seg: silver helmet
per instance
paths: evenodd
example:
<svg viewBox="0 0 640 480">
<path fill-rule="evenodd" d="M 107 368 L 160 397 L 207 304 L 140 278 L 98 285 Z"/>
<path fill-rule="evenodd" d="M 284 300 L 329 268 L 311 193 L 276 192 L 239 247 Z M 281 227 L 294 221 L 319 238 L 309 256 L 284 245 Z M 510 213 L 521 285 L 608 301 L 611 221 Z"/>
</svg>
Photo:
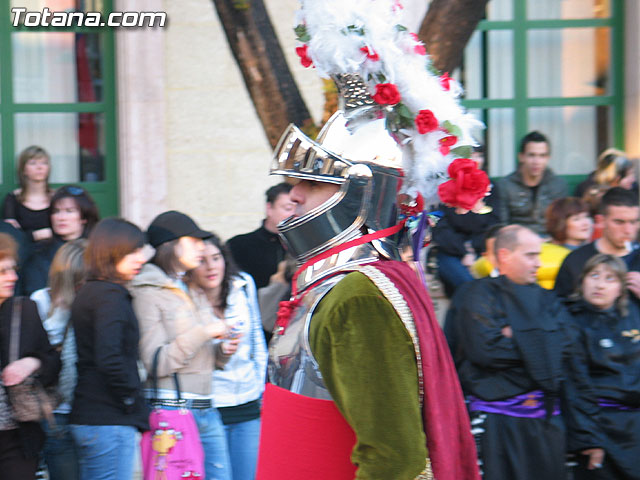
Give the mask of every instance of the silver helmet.
<svg viewBox="0 0 640 480">
<path fill-rule="evenodd" d="M 275 150 L 270 173 L 285 176 L 291 179 L 306 180 L 336 184 L 340 186 L 339 190 L 327 201 L 300 217 L 290 217 L 279 224 L 278 229 L 290 252 L 302 262 L 335 246 L 369 233 L 395 225 L 397 221 L 397 196 L 402 180 L 402 153 L 398 144 L 385 127 L 385 109 L 373 101 L 359 75 L 340 75 L 334 78 L 339 90 L 339 110 L 329 119 L 314 142 L 294 125 L 290 125 L 281 138 Z M 396 237 L 388 237 L 372 242 L 378 253 L 388 258 L 398 258 Z"/>
</svg>

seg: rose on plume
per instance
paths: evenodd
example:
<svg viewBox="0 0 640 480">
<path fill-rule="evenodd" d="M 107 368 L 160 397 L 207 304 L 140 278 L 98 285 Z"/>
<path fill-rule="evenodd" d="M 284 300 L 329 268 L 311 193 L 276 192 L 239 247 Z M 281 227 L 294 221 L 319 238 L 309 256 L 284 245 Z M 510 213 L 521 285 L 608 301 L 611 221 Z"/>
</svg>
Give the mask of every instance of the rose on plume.
<svg viewBox="0 0 640 480">
<path fill-rule="evenodd" d="M 361 46 L 360 51 L 366 54 L 367 58 L 368 59 L 372 61 L 379 61 L 379 56 L 372 48 L 371 50 L 367 47 L 362 47 Z"/>
<path fill-rule="evenodd" d="M 450 150 L 451 147 L 456 144 L 457 140 L 457 137 L 452 135 L 440 139 L 439 141 L 440 145 L 439 149 L 441 154 L 445 156 L 449 154 Z"/>
<path fill-rule="evenodd" d="M 424 110 L 420 110 L 415 118 L 415 124 L 419 133 L 424 134 L 435 130 L 439 127 L 439 122 L 431 110 L 426 109 Z"/>
<path fill-rule="evenodd" d="M 401 96 L 395 84 L 387 83 L 381 83 L 376 85 L 376 92 L 372 99 L 377 103 L 384 105 L 395 105 L 400 102 Z"/>
<path fill-rule="evenodd" d="M 444 74 L 439 77 L 440 84 L 443 89 L 447 91 L 451 90 L 450 89 L 450 84 L 453 80 L 450 76 L 449 78 L 448 72 L 445 72 Z"/>
<path fill-rule="evenodd" d="M 470 159 L 460 158 L 455 160 L 449 165 L 448 170 L 450 180 L 441 184 L 438 188 L 438 193 L 442 202 L 453 207 L 458 207 L 467 210 L 472 210 L 478 201 L 482 200 L 485 196 L 490 186 L 490 182 L 486 173 L 478 168 L 476 162 Z"/>
<path fill-rule="evenodd" d="M 303 46 L 295 48 L 297 54 L 300 58 L 301 64 L 306 68 L 312 65 L 313 62 L 307 53 L 308 48 L 307 44 Z"/>
<path fill-rule="evenodd" d="M 425 55 L 427 54 L 426 49 L 424 45 L 420 40 L 417 34 L 411 32 L 411 36 L 416 43 L 417 43 L 414 47 L 414 52 L 420 55 Z"/>
</svg>

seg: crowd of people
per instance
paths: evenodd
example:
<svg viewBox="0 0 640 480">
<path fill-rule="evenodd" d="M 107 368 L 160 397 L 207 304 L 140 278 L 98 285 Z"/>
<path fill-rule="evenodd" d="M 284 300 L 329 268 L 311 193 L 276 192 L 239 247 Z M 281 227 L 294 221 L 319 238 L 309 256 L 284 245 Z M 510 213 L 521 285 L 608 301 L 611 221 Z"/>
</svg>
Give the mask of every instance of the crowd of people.
<svg viewBox="0 0 640 480">
<path fill-rule="evenodd" d="M 576 188 L 575 196 L 568 196 L 565 182 L 548 168 L 550 144 L 543 135 L 535 131 L 522 138 L 517 171 L 499 181 L 491 196 L 498 195 L 499 212 L 473 212 L 457 216 L 448 209 L 432 235 L 438 254 L 440 277 L 452 297 L 444 328 L 467 402 L 484 479 L 519 478 L 640 479 L 635 461 L 640 452 L 640 384 L 638 378 L 640 315 L 638 308 L 640 273 L 638 238 L 640 212 L 634 163 L 622 152 L 610 149 L 599 157 L 596 171 Z M 452 279 L 449 264 L 453 258 L 465 272 Z"/>
<path fill-rule="evenodd" d="M 350 458 L 361 478 L 403 478 L 411 472 L 431 478 L 431 455 L 443 455 L 429 441 L 459 438 L 451 452 L 469 451 L 461 431 L 468 428 L 474 434 L 480 469 L 485 479 L 640 479 L 634 460 L 640 455 L 640 303 L 640 251 L 637 246 L 640 213 L 633 164 L 621 151 L 608 150 L 598 159 L 597 169 L 570 198 L 563 180 L 549 169 L 550 144 L 544 135 L 533 131 L 521 141 L 518 170 L 493 187 L 480 208 L 462 215 L 446 205 L 432 235 L 441 279 L 452 302 L 443 328 L 455 367 L 450 377 L 437 342 L 429 348 L 408 331 L 400 310 L 382 297 L 383 285 L 371 270 L 327 279 L 331 294 L 324 289 L 307 314 L 317 320 L 300 329 L 295 322 L 307 319 L 304 307 L 288 327 L 277 314 L 278 305 L 302 285 L 313 285 L 313 273 L 302 283 L 293 276 L 296 260 L 281 243 L 277 226 L 317 212 L 338 190 L 338 185 L 308 181 L 278 184 L 266 191 L 266 217 L 259 230 L 224 241 L 183 213 L 171 210 L 158 215 L 145 230 L 117 217 L 99 220 L 98 209 L 86 190 L 71 184 L 54 190 L 49 186 L 50 158 L 44 149 L 30 146 L 18 158 L 19 188 L 5 197 L 0 235 L 0 357 L 2 372 L 0 394 L 0 469 L 10 478 L 33 478 L 44 461 L 50 480 L 133 478 L 139 433 L 149 429 L 150 408 L 188 409 L 195 419 L 204 453 L 206 478 L 234 480 L 255 479 L 260 449 L 263 478 L 281 478 L 285 462 L 298 468 L 305 458 L 274 464 L 274 453 L 282 444 L 276 429 L 306 428 L 267 411 L 267 427 L 261 439 L 262 402 L 267 372 L 267 340 L 277 334 L 269 397 L 273 403 L 283 384 L 293 392 L 320 388 L 333 398 L 358 437 Z M 7 389 L 35 375 L 44 387 L 56 385 L 61 399 L 51 424 L 16 421 Z M 459 380 L 471 421 L 452 403 L 448 404 L 456 420 L 446 427 L 434 427 L 430 416 L 456 395 Z M 411 288 L 401 286 L 412 272 L 380 261 L 374 267 L 393 280 L 407 300 Z M 408 300 L 414 317 L 429 326 L 433 312 L 427 297 Z M 18 360 L 9 358 L 10 326 L 16 311 L 22 322 Z M 441 389 L 442 398 L 416 403 L 425 388 Z M 285 335 L 285 328 L 304 341 L 302 350 Z M 473 479 L 473 468 L 466 464 L 456 468 Z M 146 242 L 156 253 L 148 260 L 142 251 Z M 483 151 L 478 147 L 474 155 L 481 167 Z M 290 250 L 300 244 L 284 236 Z M 378 255 L 371 243 L 366 255 Z M 354 318 L 367 317 L 367 326 Z"/>
</svg>

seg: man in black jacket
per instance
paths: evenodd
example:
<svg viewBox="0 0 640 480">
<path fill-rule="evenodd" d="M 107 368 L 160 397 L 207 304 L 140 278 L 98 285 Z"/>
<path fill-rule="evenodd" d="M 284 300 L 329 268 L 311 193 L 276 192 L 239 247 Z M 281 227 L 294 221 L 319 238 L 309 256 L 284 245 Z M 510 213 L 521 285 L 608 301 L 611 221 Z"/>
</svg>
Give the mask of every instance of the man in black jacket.
<svg viewBox="0 0 640 480">
<path fill-rule="evenodd" d="M 599 208 L 600 213 L 596 217 L 596 221 L 603 224 L 602 237 L 571 252 L 565 259 L 557 275 L 554 290 L 559 297 L 567 297 L 574 292 L 584 265 L 590 258 L 598 253 L 603 253 L 621 257 L 627 264 L 630 271 L 628 275 L 629 288 L 636 296 L 640 295 L 640 262 L 637 258 L 639 253 L 634 252 L 635 242 L 638 232 L 640 212 L 637 195 L 632 191 L 617 186 L 607 191 L 602 197 Z"/>
<path fill-rule="evenodd" d="M 279 223 L 292 215 L 294 211 L 294 204 L 290 199 L 289 193 L 292 186 L 284 182 L 269 188 L 266 193 L 266 216 L 261 227 L 250 233 L 238 235 L 230 239 L 227 243 L 235 262 L 240 269 L 248 273 L 253 277 L 257 288 L 261 288 L 269 284 L 270 277 L 277 271 L 278 265 L 284 258 L 285 251 L 282 245 L 276 228 Z"/>
<path fill-rule="evenodd" d="M 501 229 L 496 239 L 495 248 L 501 276 L 497 278 L 484 278 L 465 285 L 452 300 L 452 314 L 448 316 L 445 330 L 454 348 L 453 354 L 462 386 L 468 402 L 485 480 L 519 479 L 528 480 L 543 478 L 549 480 L 566 479 L 564 454 L 565 439 L 563 423 L 559 415 L 559 397 L 564 373 L 562 363 L 566 342 L 563 325 L 567 317 L 564 308 L 552 292 L 543 289 L 535 283 L 541 244 L 541 238 L 526 227 L 511 225 Z"/>
</svg>

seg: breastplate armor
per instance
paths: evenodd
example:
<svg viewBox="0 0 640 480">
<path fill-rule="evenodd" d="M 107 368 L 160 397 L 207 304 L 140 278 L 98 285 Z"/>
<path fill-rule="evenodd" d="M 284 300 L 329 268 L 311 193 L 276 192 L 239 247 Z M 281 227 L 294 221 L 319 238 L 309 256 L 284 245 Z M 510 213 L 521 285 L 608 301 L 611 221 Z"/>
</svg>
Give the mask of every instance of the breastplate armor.
<svg viewBox="0 0 640 480">
<path fill-rule="evenodd" d="M 341 274 L 332 277 L 312 288 L 304 295 L 301 302 L 297 307 L 284 331 L 275 332 L 269 346 L 269 356 L 268 371 L 270 383 L 298 394 L 313 398 L 333 400 L 325 385 L 317 363 L 311 351 L 309 340 L 309 330 L 313 312 L 322 299 L 346 274 Z"/>
</svg>

